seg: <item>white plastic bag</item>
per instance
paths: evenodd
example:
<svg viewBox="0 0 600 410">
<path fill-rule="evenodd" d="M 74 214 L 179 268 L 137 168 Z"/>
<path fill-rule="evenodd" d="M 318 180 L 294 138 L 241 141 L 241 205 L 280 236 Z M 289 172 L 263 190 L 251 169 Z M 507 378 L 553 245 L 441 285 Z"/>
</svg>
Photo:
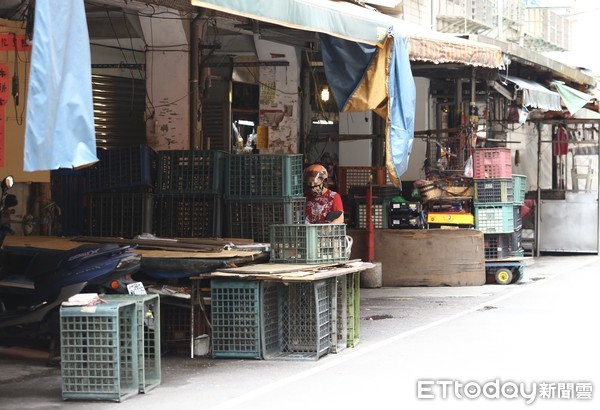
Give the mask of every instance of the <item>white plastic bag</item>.
<svg viewBox="0 0 600 410">
<path fill-rule="evenodd" d="M 464 176 L 470 178 L 474 177 L 473 176 L 473 160 L 472 155 L 470 155 L 465 164 L 464 172 Z"/>
</svg>

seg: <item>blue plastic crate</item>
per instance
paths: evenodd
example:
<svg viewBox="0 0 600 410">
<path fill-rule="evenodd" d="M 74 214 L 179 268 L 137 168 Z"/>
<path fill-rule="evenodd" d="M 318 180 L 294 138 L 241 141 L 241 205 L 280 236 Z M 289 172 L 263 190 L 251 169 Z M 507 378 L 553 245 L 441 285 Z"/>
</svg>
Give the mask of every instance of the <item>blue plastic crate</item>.
<svg viewBox="0 0 600 410">
<path fill-rule="evenodd" d="M 266 198 L 297 197 L 303 197 L 303 155 L 267 154 L 248 154 L 246 155 L 231 155 L 228 160 L 229 164 L 226 176 L 225 199 L 243 199 Z"/>
<path fill-rule="evenodd" d="M 85 234 L 86 204 L 88 192 L 87 172 L 69 169 L 60 169 L 51 171 L 51 193 L 52 199 L 61 210 L 59 234 L 63 236 L 76 236 Z"/>
<path fill-rule="evenodd" d="M 99 161 L 91 167 L 87 169 L 89 186 L 89 192 L 105 192 L 128 189 L 144 189 L 149 190 L 153 189 L 155 183 L 156 163 L 156 152 L 146 145 L 137 145 L 121 148 L 105 150 L 98 150 L 98 154 Z"/>
</svg>

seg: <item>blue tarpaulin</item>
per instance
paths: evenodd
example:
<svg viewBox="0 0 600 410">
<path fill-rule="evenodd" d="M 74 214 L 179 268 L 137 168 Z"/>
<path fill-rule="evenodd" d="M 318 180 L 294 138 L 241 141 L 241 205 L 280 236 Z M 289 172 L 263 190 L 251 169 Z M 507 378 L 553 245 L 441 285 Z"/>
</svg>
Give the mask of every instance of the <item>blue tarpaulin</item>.
<svg viewBox="0 0 600 410">
<path fill-rule="evenodd" d="M 391 28 L 383 47 L 354 42 L 324 34 L 320 34 L 320 40 L 326 77 L 341 112 L 347 112 L 372 110 L 386 120 L 386 162 L 391 181 L 399 186 L 399 177 L 407 170 L 409 158 L 413 143 L 416 90 L 408 56 L 408 39 Z"/>
<path fill-rule="evenodd" d="M 33 44 L 28 94 L 24 154 L 24 171 L 34 171 L 78 167 L 97 161 L 92 98 L 90 45 L 83 0 L 36 0 L 35 5 Z"/>
</svg>

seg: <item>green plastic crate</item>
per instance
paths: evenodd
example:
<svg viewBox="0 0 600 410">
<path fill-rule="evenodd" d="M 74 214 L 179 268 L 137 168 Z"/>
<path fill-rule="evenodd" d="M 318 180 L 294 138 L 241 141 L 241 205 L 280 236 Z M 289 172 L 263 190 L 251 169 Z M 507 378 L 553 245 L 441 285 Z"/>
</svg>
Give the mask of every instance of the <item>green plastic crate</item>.
<svg viewBox="0 0 600 410">
<path fill-rule="evenodd" d="M 270 229 L 270 225 L 275 224 L 295 224 L 304 223 L 306 213 L 305 208 L 305 197 L 297 198 L 263 199 L 235 200 L 226 202 L 226 218 L 223 220 L 226 225 L 226 236 L 230 238 L 243 238 L 252 239 L 257 242 L 269 242 Z"/>
<path fill-rule="evenodd" d="M 248 358 L 261 359 L 260 313 L 259 298 L 260 294 L 259 281 L 212 279 L 211 284 L 212 355 L 216 358 Z"/>
<path fill-rule="evenodd" d="M 139 369 L 136 302 L 130 301 L 110 301 L 93 306 L 61 307 L 60 312 L 61 358 L 62 399 L 66 400 L 72 399 L 87 400 L 104 400 L 121 401 L 139 392 Z"/>
<path fill-rule="evenodd" d="M 348 321 L 347 330 L 348 328 L 347 339 L 347 347 L 354 347 L 360 342 L 360 272 L 356 272 L 348 274 L 347 279 L 347 296 L 348 304 L 347 302 L 348 312 L 347 317 Z"/>
<path fill-rule="evenodd" d="M 326 263 L 348 261 L 348 256 L 346 250 L 346 225 L 342 224 L 297 224 L 293 225 L 271 225 L 270 236 L 271 252 L 269 261 L 279 263 Z"/>
<path fill-rule="evenodd" d="M 139 393 L 145 393 L 161 384 L 161 349 L 160 316 L 160 302 L 159 295 L 155 294 L 151 295 L 129 295 L 111 294 L 102 296 L 105 300 L 128 301 L 132 301 L 136 302 L 137 320 L 138 352 L 139 376 Z"/>
<path fill-rule="evenodd" d="M 226 177 L 225 199 L 279 198 L 284 197 L 303 197 L 303 155 L 267 154 L 248 154 L 246 155 L 231 155 L 228 161 L 229 165 Z"/>
<path fill-rule="evenodd" d="M 508 204 L 494 203 L 492 204 L 475 204 L 475 229 L 482 231 L 484 234 L 489 233 L 510 233 L 514 232 L 514 211 L 512 202 Z"/>
<path fill-rule="evenodd" d="M 514 198 L 513 180 L 509 178 L 502 179 L 498 178 L 490 178 L 486 179 L 480 179 L 474 180 L 474 203 L 512 203 Z"/>
<path fill-rule="evenodd" d="M 224 177 L 228 154 L 222 151 L 214 150 L 164 150 L 158 152 L 158 160 L 156 189 L 158 193 L 221 194 L 224 186 Z"/>
<path fill-rule="evenodd" d="M 526 185 L 527 177 L 523 175 L 518 175 L 514 174 L 512 175 L 514 190 L 514 205 L 523 205 L 524 203 L 526 191 Z"/>
</svg>

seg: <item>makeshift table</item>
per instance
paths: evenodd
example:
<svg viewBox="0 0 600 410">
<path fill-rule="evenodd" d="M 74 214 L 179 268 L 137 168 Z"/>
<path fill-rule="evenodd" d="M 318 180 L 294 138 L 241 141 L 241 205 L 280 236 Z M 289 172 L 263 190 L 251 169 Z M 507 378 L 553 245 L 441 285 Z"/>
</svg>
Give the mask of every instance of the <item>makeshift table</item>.
<svg viewBox="0 0 600 410">
<path fill-rule="evenodd" d="M 317 359 L 330 352 L 338 352 L 347 346 L 354 347 L 359 341 L 360 281 L 360 272 L 373 266 L 357 260 L 339 263 L 303 265 L 295 264 L 261 264 L 219 270 L 209 274 L 192 277 L 192 313 L 196 305 L 201 304 L 201 310 L 205 312 L 200 280 L 211 279 L 211 344 L 213 357 L 224 357 L 284 360 Z M 195 321 L 192 317 L 191 357 L 194 357 Z"/>
</svg>

